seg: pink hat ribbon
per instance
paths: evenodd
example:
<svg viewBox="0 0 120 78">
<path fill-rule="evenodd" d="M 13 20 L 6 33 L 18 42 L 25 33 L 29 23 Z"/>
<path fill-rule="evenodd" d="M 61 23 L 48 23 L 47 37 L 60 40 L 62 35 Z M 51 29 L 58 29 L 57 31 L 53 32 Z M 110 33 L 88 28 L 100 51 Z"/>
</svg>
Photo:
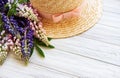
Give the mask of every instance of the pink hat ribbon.
<svg viewBox="0 0 120 78">
<path fill-rule="evenodd" d="M 76 8 L 75 9 L 68 12 L 56 14 L 52 14 L 41 12 L 40 11 L 41 16 L 47 19 L 53 20 L 54 23 L 55 21 L 55 23 L 59 22 L 63 19 L 74 17 L 76 17 L 80 16 L 81 10 L 85 4 L 85 0 L 82 5 Z"/>
</svg>

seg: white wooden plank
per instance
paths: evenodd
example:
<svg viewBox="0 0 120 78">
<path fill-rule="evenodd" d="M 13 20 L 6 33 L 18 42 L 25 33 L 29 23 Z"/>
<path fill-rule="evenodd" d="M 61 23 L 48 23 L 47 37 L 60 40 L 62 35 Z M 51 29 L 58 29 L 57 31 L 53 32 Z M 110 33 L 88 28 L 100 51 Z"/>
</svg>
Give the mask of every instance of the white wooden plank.
<svg viewBox="0 0 120 78">
<path fill-rule="evenodd" d="M 119 73 L 120 71 L 120 67 L 115 66 L 108 64 L 104 63 L 94 60 L 88 58 L 82 57 L 78 55 L 74 55 L 69 53 L 53 49 L 54 50 L 45 50 L 46 54 L 46 58 L 44 60 L 40 60 L 36 55 L 33 56 L 33 60 L 32 58 L 31 61 L 32 63 L 48 67 L 49 68 L 64 72 L 65 72 L 79 76 L 81 78 L 118 78 L 120 77 Z"/>
<path fill-rule="evenodd" d="M 118 14 L 107 12 L 103 12 L 103 13 L 102 17 L 98 23 L 99 25 L 99 23 L 109 27 L 110 26 L 116 28 L 120 28 L 119 24 L 120 26 L 120 18 L 119 20 L 120 16 L 119 14 Z"/>
<path fill-rule="evenodd" d="M 119 2 L 114 3 L 115 1 L 112 3 L 110 1 L 107 1 L 105 0 L 103 1 L 103 10 L 107 12 L 111 12 L 116 14 L 120 14 L 120 8 L 119 7 L 120 6 L 120 1 Z M 119 4 L 116 4 L 116 3 L 119 3 Z M 115 4 L 113 5 L 113 4 Z M 106 2 L 105 2 L 106 1 Z M 112 5 L 112 6 L 111 6 Z M 114 7 L 115 6 L 115 7 Z"/>
<path fill-rule="evenodd" d="M 118 46 L 113 45 L 102 42 L 97 41 L 89 39 L 88 39 L 81 37 L 74 37 L 74 38 L 59 40 L 55 40 L 53 41 L 56 46 L 56 49 L 63 51 L 64 51 L 75 54 L 83 56 L 94 59 L 103 61 L 104 62 L 105 62 L 113 64 L 120 66 L 120 47 Z M 60 43 L 57 43 L 58 42 Z"/>
<path fill-rule="evenodd" d="M 74 76 L 60 72 L 46 68 L 47 67 L 43 67 L 39 65 L 36 65 L 31 63 L 30 62 L 28 66 L 25 66 L 21 63 L 17 61 L 11 57 L 9 57 L 3 66 L 0 67 L 0 78 L 74 78 L 72 77 L 76 78 L 78 77 Z"/>
<path fill-rule="evenodd" d="M 107 6 L 111 7 L 109 8 L 120 9 L 119 7 L 120 5 L 120 0 L 103 0 L 103 4 L 106 6 Z"/>
<path fill-rule="evenodd" d="M 112 0 L 112 2 L 108 0 L 108 1 L 105 0 L 103 1 L 104 5 L 103 5 L 103 14 L 102 17 L 99 23 L 105 24 L 105 25 L 108 25 L 108 26 L 116 26 L 116 27 L 120 27 L 118 25 L 120 25 L 119 21 L 120 22 L 120 19 L 119 18 L 120 18 L 120 8 L 119 8 L 120 5 L 116 3 L 120 3 L 120 1 L 117 2 L 117 1 L 114 1 Z M 118 8 L 110 7 L 112 5 L 112 6 L 117 6 Z M 105 5 L 108 4 L 108 6 Z M 113 4 L 115 4 L 113 5 Z M 115 2 L 115 3 L 114 3 Z M 111 3 L 112 3 L 112 4 Z"/>
<path fill-rule="evenodd" d="M 111 13 L 120 14 L 120 9 L 112 8 L 108 6 L 104 5 L 103 6 L 103 11 Z"/>
<path fill-rule="evenodd" d="M 120 46 L 120 29 L 118 28 L 109 27 L 102 25 L 97 24 L 95 27 L 83 34 L 81 36 L 86 38 L 90 38 L 91 39 L 100 41 L 105 42 L 111 44 Z"/>
<path fill-rule="evenodd" d="M 100 22 L 93 28 L 87 32 L 79 36 L 68 39 L 58 40 L 53 40 L 53 42 L 52 42 L 56 47 L 56 49 L 50 50 L 45 50 L 46 56 L 46 58 L 44 59 L 40 59 L 36 53 L 34 53 L 31 59 L 31 63 L 26 67 L 25 67 L 17 62 L 11 58 L 8 59 L 3 66 L 0 67 L 0 78 L 120 78 L 120 74 L 119 76 L 120 70 L 120 34 L 120 10 L 119 5 L 120 7 L 120 0 L 103 0 L 103 5 L 104 9 L 103 16 Z"/>
</svg>

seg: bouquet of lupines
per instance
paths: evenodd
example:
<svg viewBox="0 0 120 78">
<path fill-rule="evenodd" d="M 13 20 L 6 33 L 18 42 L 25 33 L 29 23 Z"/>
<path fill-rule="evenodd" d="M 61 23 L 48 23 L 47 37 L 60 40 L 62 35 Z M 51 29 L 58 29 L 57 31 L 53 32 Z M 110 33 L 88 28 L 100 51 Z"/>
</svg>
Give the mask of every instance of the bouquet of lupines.
<svg viewBox="0 0 120 78">
<path fill-rule="evenodd" d="M 9 53 L 12 52 L 16 57 L 20 59 L 26 63 L 28 62 L 33 52 L 34 48 L 35 47 L 39 54 L 43 57 L 45 57 L 44 52 L 41 50 L 40 45 L 43 46 L 51 48 L 54 48 L 54 46 L 50 45 L 49 41 L 52 40 L 46 36 L 43 27 L 42 29 L 42 24 L 40 20 L 39 14 L 37 12 L 31 5 L 28 0 L 0 0 L 0 64 L 3 64 Z"/>
</svg>

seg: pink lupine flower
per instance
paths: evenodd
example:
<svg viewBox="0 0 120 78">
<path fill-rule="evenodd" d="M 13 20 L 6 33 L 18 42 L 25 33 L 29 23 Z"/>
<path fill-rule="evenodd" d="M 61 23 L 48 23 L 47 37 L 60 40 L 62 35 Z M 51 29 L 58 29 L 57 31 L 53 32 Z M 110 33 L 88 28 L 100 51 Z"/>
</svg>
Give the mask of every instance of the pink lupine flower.
<svg viewBox="0 0 120 78">
<path fill-rule="evenodd" d="M 47 37 L 43 28 L 42 27 L 42 23 L 41 22 L 37 23 L 36 22 L 32 22 L 30 23 L 32 30 L 33 28 L 35 37 L 37 37 L 38 38 L 48 46 L 50 45 L 49 41 Z"/>
</svg>

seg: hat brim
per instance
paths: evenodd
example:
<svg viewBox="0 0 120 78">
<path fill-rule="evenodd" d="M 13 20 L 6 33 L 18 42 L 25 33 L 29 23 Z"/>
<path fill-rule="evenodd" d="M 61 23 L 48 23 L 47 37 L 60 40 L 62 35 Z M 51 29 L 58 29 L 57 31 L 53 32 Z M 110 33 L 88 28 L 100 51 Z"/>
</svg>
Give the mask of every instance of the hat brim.
<svg viewBox="0 0 120 78">
<path fill-rule="evenodd" d="M 57 23 L 54 23 L 53 21 L 43 18 L 42 20 L 43 24 L 43 28 L 46 30 L 46 34 L 48 37 L 55 38 L 64 38 L 74 36 L 84 32 L 89 29 L 96 24 L 100 17 L 101 17 L 102 9 L 101 0 L 87 0 L 86 3 L 86 4 L 83 8 L 81 12 L 80 17 L 74 17 L 66 19 L 65 19 Z"/>
</svg>

